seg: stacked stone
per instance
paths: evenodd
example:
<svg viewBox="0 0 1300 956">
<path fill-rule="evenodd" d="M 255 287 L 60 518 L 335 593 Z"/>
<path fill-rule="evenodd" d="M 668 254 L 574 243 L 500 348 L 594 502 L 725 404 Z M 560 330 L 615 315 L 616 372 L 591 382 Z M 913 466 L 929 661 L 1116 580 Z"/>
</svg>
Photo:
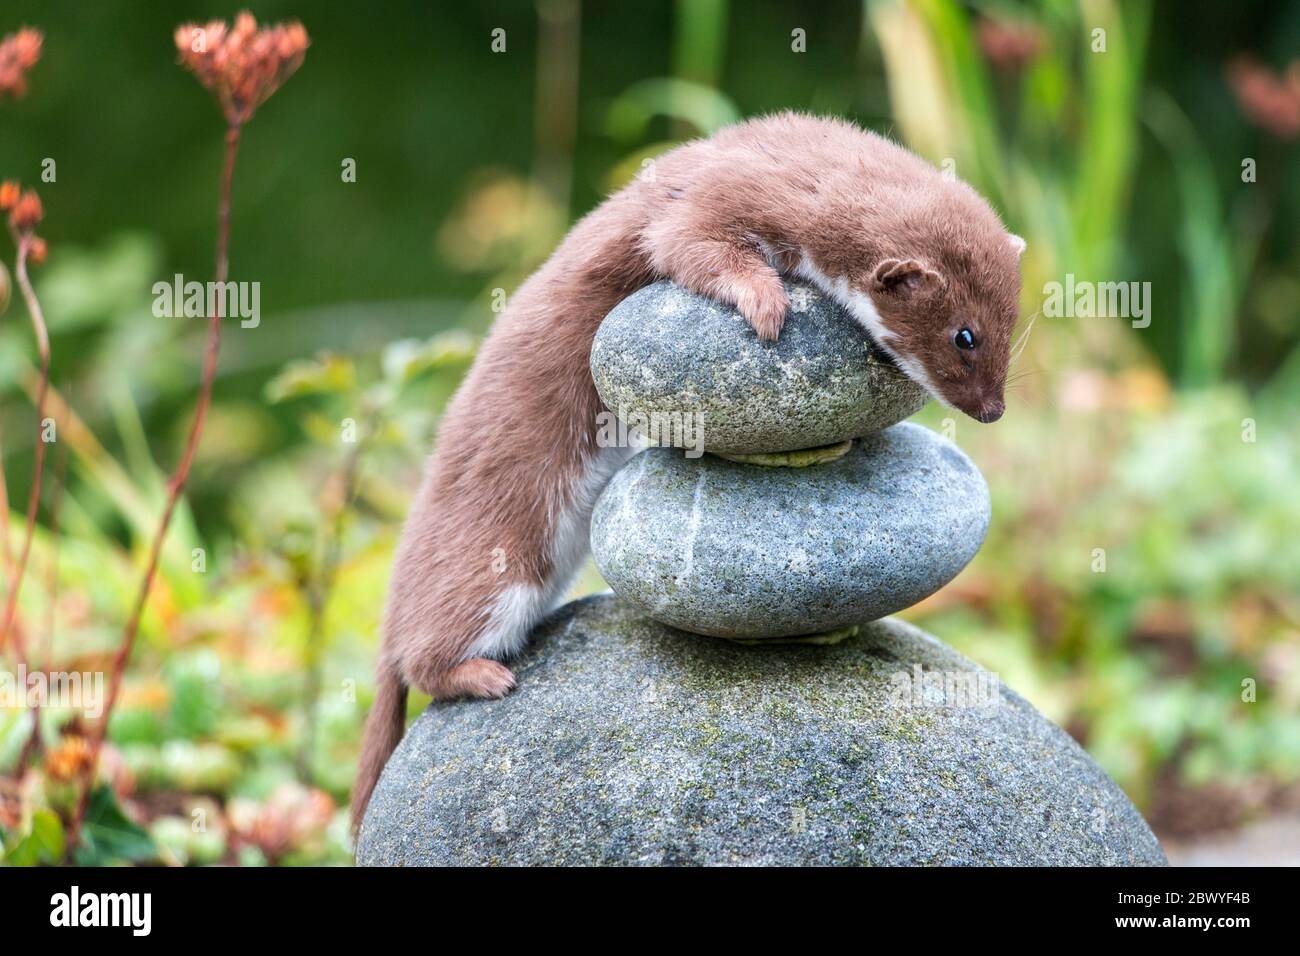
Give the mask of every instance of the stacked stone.
<svg viewBox="0 0 1300 956">
<path fill-rule="evenodd" d="M 1160 865 L 1165 858 L 1137 809 L 1072 739 L 991 675 L 924 632 L 884 615 L 913 603 L 948 582 L 978 550 L 990 518 L 987 490 L 979 472 L 951 442 L 903 420 L 927 397 L 878 354 L 855 323 L 810 288 L 790 287 L 792 310 L 778 343 L 759 343 L 738 313 L 661 283 L 636 293 L 609 315 L 596 338 L 591 367 L 604 402 L 666 445 L 642 452 L 614 477 L 596 506 L 591 539 L 598 564 L 616 592 L 572 602 L 541 623 L 512 666 L 520 687 L 503 700 L 434 702 L 411 727 L 377 785 L 358 840 L 357 859 L 363 865 L 615 864 Z M 780 649 L 738 647 L 735 642 L 788 644 Z"/>
<path fill-rule="evenodd" d="M 987 531 L 990 507 L 987 486 L 977 469 L 955 445 L 925 427 L 900 422 L 923 406 L 928 395 L 885 358 L 854 319 L 810 286 L 788 286 L 791 311 L 777 343 L 760 342 L 737 311 L 663 281 L 633 294 L 608 315 L 596 337 L 590 361 L 593 377 L 605 406 L 639 429 L 651 447 L 616 474 L 594 508 L 591 541 L 596 564 L 615 592 L 657 620 L 686 631 L 751 642 L 842 639 L 857 626 L 911 606 L 947 584 L 975 555 Z"/>
</svg>

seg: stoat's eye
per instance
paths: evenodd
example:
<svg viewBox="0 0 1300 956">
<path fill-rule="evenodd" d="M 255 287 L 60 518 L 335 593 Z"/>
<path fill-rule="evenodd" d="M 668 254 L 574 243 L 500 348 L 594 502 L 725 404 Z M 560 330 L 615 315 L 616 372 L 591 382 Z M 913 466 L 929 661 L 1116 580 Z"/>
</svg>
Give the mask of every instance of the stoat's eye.
<svg viewBox="0 0 1300 956">
<path fill-rule="evenodd" d="M 959 349 L 970 350 L 976 347 L 976 340 L 970 329 L 964 327 L 954 334 L 954 343 Z"/>
</svg>

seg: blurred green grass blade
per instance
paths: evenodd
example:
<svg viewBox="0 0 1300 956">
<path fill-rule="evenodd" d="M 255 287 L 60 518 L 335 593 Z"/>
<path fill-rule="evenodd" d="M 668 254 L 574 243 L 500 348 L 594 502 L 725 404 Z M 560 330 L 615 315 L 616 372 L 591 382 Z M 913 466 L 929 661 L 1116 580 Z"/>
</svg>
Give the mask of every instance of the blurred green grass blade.
<svg viewBox="0 0 1300 956">
<path fill-rule="evenodd" d="M 160 473 L 150 450 L 146 429 L 130 390 L 129 382 L 121 380 L 108 388 L 108 402 L 110 411 L 123 447 L 127 466 L 137 484 L 147 489 L 152 494 L 159 492 L 165 479 Z"/>
<path fill-rule="evenodd" d="M 900 0 L 864 0 L 864 44 L 870 36 L 874 38 L 881 51 L 892 115 L 902 139 L 915 151 L 935 163 L 949 156 L 964 164 L 964 146 L 968 141 L 962 131 L 962 119 L 952 98 L 943 69 L 925 25 L 912 7 Z"/>
<path fill-rule="evenodd" d="M 690 124 L 701 134 L 708 134 L 723 126 L 739 121 L 741 114 L 730 98 L 705 85 L 675 78 L 654 78 L 634 84 L 616 98 L 608 110 L 605 127 L 608 134 L 620 142 L 636 142 L 646 137 L 650 122 L 659 115 Z"/>
<path fill-rule="evenodd" d="M 1146 123 L 1168 154 L 1180 201 L 1177 244 L 1184 263 L 1184 305 L 1180 317 L 1181 345 L 1180 384 L 1199 388 L 1221 382 L 1233 344 L 1234 324 L 1238 302 L 1233 266 L 1232 240 L 1225 223 L 1212 163 L 1189 118 L 1167 93 L 1153 90 L 1146 99 L 1144 113 Z"/>
<path fill-rule="evenodd" d="M 728 6 L 727 0 L 677 0 L 675 14 L 672 57 L 674 74 L 677 78 L 701 84 L 715 85 L 721 70 L 725 49 Z"/>
<path fill-rule="evenodd" d="M 965 162 L 958 169 L 959 177 L 980 188 L 998 205 L 1004 205 L 1007 193 L 1003 157 L 1006 152 L 1002 139 L 988 70 L 976 43 L 968 12 L 952 0 L 913 0 L 913 6 L 927 25 L 941 61 L 945 66 L 948 95 L 955 105 L 953 115 L 960 118 Z"/>
<path fill-rule="evenodd" d="M 1150 14 L 1148 0 L 1132 0 L 1121 5 L 1112 0 L 1082 0 L 1079 41 L 1083 46 L 1083 127 L 1079 144 L 1073 201 L 1078 262 L 1076 272 L 1094 278 L 1108 273 L 1121 240 L 1124 209 L 1136 155 L 1136 135 Z M 1104 30 L 1105 52 L 1093 52 L 1096 30 Z"/>
</svg>

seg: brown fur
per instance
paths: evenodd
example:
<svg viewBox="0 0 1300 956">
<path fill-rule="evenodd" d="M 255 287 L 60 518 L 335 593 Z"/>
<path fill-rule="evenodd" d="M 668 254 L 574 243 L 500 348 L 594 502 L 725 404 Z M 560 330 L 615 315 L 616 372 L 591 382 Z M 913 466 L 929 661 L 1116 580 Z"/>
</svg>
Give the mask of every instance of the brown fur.
<svg viewBox="0 0 1300 956">
<path fill-rule="evenodd" d="M 582 219 L 545 264 L 520 288 L 498 321 L 443 419 L 433 457 L 402 534 L 386 608 L 375 711 L 368 722 L 352 809 L 357 826 L 384 764 L 401 737 L 407 685 L 438 697 L 501 697 L 515 686 L 510 670 L 486 657 L 510 654 L 548 603 L 559 598 L 576 559 L 555 553 L 560 538 L 581 539 L 604 474 L 595 440 L 601 406 L 587 369 L 592 340 L 603 317 L 625 296 L 662 276 L 739 308 L 762 339 L 777 338 L 788 306 L 778 270 L 793 274 L 810 266 L 825 277 L 846 279 L 846 294 L 868 295 L 879 314 L 878 337 L 905 369 L 920 362 L 941 399 L 985 419 L 1000 409 L 1019 284 L 1017 254 L 996 215 L 977 194 L 896 145 L 847 123 L 787 113 L 743 123 L 658 157 L 651 170 Z M 951 333 L 965 324 L 979 337 L 979 349 L 957 355 Z"/>
</svg>

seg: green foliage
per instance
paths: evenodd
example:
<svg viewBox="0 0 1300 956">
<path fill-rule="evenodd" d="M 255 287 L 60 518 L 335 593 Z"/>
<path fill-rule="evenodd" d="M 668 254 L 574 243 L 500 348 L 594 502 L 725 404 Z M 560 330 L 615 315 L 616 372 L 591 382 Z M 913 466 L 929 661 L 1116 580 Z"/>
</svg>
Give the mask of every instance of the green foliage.
<svg viewBox="0 0 1300 956">
<path fill-rule="evenodd" d="M 150 835 L 162 858 L 172 865 L 206 865 L 220 862 L 228 851 L 224 833 L 218 830 L 197 830 L 191 821 L 180 817 L 165 816 L 154 820 L 149 829 Z"/>
<path fill-rule="evenodd" d="M 232 751 L 217 743 L 196 743 L 181 739 L 168 739 L 160 748 L 144 745 L 123 747 L 123 757 L 139 788 L 144 791 L 159 790 L 224 794 L 229 793 L 243 770 L 242 762 Z"/>
<path fill-rule="evenodd" d="M 1189 786 L 1256 779 L 1286 785 L 1300 780 L 1300 745 L 1291 711 L 1300 696 L 1300 663 L 1293 653 L 1300 556 L 1288 543 L 1300 536 L 1300 500 L 1293 493 L 1295 461 L 1300 460 L 1300 438 L 1278 414 L 1255 421 L 1240 390 L 1221 389 L 1183 396 L 1169 412 L 1134 411 L 1072 419 L 1071 441 L 1086 449 L 1107 441 L 1107 459 L 1089 463 L 1098 473 L 1080 475 L 1077 460 L 1043 461 L 1040 450 L 1046 421 L 1021 414 L 1015 423 L 1024 438 L 1008 443 L 978 437 L 972 452 L 977 461 L 993 460 L 994 518 L 987 543 L 966 575 L 988 588 L 989 602 L 983 616 L 947 609 L 918 613 L 924 623 L 990 667 L 1056 719 L 1080 731 L 1093 755 L 1137 798 L 1146 799 L 1159 772 L 1174 767 Z M 1243 680 L 1268 687 L 1253 703 L 1243 699 Z M 1098 547 L 1104 549 L 1104 571 L 1098 564 Z"/>
<path fill-rule="evenodd" d="M 266 391 L 267 400 L 273 403 L 309 395 L 322 395 L 348 393 L 355 387 L 355 368 L 350 359 L 335 355 L 328 355 L 312 360 L 302 360 L 293 362 L 267 384 Z"/>
<path fill-rule="evenodd" d="M 75 863 L 80 866 L 101 866 L 112 863 L 149 861 L 156 857 L 157 849 L 149 834 L 125 816 L 111 788 L 99 785 L 92 793 L 83 823 L 80 843 L 75 852 Z"/>
<path fill-rule="evenodd" d="M 62 820 L 53 810 L 42 808 L 32 812 L 28 826 L 19 830 L 4 840 L 0 840 L 4 852 L 0 856 L 0 861 L 11 866 L 53 865 L 63 861 L 65 848 L 65 834 Z"/>
</svg>

